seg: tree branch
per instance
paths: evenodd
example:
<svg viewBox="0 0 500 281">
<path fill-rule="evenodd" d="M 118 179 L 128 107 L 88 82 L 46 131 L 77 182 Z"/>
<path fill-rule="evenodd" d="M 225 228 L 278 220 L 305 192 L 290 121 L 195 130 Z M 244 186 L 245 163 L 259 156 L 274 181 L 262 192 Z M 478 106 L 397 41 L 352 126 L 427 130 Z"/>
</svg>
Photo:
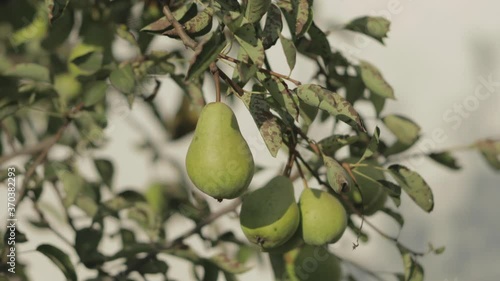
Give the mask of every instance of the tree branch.
<svg viewBox="0 0 500 281">
<path fill-rule="evenodd" d="M 0 157 L 0 164 L 2 164 L 6 162 L 19 156 L 26 155 L 32 155 L 37 153 L 43 150 L 54 141 L 55 136 L 53 136 L 47 138 L 40 142 L 30 147 L 27 147 L 10 154 L 6 155 Z"/>
<path fill-rule="evenodd" d="M 193 50 L 198 46 L 198 43 L 193 39 L 185 32 L 184 28 L 175 18 L 169 8 L 168 5 L 164 5 L 163 8 L 163 12 L 167 20 L 172 24 L 174 28 L 177 32 L 179 37 L 186 47 L 188 47 Z"/>
<path fill-rule="evenodd" d="M 64 115 L 66 116 L 66 122 L 59 129 L 52 139 L 50 139 L 44 147 L 34 162 L 26 172 L 19 192 L 19 200 L 22 200 L 26 193 L 28 183 L 30 179 L 36 171 L 36 168 L 44 162 L 51 148 L 59 141 L 67 127 L 68 127 L 72 120 L 69 116 L 79 111 L 83 108 L 84 104 L 81 103 Z"/>
</svg>

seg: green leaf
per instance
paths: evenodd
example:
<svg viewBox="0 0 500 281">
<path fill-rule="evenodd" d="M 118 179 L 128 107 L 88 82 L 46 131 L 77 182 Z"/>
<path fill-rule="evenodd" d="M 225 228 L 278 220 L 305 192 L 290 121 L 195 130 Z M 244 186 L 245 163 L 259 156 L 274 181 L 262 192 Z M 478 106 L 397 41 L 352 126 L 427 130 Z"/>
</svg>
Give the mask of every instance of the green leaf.
<svg viewBox="0 0 500 281">
<path fill-rule="evenodd" d="M 212 26 L 212 16 L 214 11 L 212 7 L 208 7 L 199 13 L 193 18 L 182 24 L 185 32 L 194 37 L 199 36 L 205 35 L 211 30 Z M 179 35 L 176 29 L 169 29 L 161 34 L 173 37 L 178 37 Z"/>
<path fill-rule="evenodd" d="M 226 43 L 226 39 L 223 33 L 218 31 L 213 33 L 213 34 L 209 40 L 203 43 L 198 45 L 195 52 L 195 56 L 189 68 L 186 78 L 186 80 L 198 78 L 207 68 L 208 70 L 209 65 L 216 60 L 219 54 L 225 47 Z"/>
<path fill-rule="evenodd" d="M 67 208 L 72 205 L 83 188 L 85 183 L 84 179 L 80 175 L 76 174 L 72 174 L 71 172 L 66 171 L 62 172 L 62 173 L 58 171 L 58 175 L 63 184 L 66 195 L 63 200 L 64 207 Z"/>
<path fill-rule="evenodd" d="M 305 34 L 308 30 L 312 22 L 313 15 L 312 8 L 309 4 L 310 0 L 295 0 L 297 1 L 292 1 L 293 6 L 294 4 L 295 16 L 296 19 L 295 24 L 295 33 L 296 37 L 300 37 Z"/>
<path fill-rule="evenodd" d="M 94 162 L 96 168 L 99 174 L 103 181 L 107 186 L 111 188 L 112 187 L 114 171 L 114 167 L 111 161 L 106 159 L 95 159 Z"/>
<path fill-rule="evenodd" d="M 496 170 L 500 170 L 500 141 L 498 141 L 486 139 L 487 140 L 482 140 L 477 142 L 475 145 L 481 153 L 489 165 Z"/>
<path fill-rule="evenodd" d="M 305 84 L 296 88 L 296 92 L 299 98 L 306 103 L 312 106 L 314 106 L 326 111 L 332 115 L 345 122 L 354 128 L 362 131 L 366 131 L 359 115 L 350 103 L 346 101 L 343 97 L 336 93 L 330 91 L 318 85 L 312 84 Z"/>
<path fill-rule="evenodd" d="M 79 44 L 73 48 L 69 57 L 69 69 L 72 74 L 76 75 L 87 76 L 92 75 L 98 71 L 101 67 L 103 63 L 104 57 L 102 47 L 94 45 L 83 44 Z"/>
<path fill-rule="evenodd" d="M 262 66 L 265 56 L 263 44 L 261 39 L 257 35 L 254 26 L 251 24 L 245 24 L 239 28 L 234 34 L 235 38 L 238 43 L 245 51 L 248 56 L 254 64 L 258 67 Z"/>
<path fill-rule="evenodd" d="M 88 268 L 93 268 L 98 265 L 104 263 L 104 256 L 98 251 L 98 247 L 102 237 L 102 230 L 98 230 L 90 227 L 81 229 L 76 232 L 75 241 L 75 250 L 80 258 L 81 262 Z"/>
<path fill-rule="evenodd" d="M 198 11 L 196 4 L 192 3 L 189 5 L 183 5 L 176 10 L 172 12 L 175 19 L 181 24 L 196 16 Z M 148 25 L 142 28 L 141 31 L 156 34 L 160 34 L 168 30 L 173 29 L 173 27 L 169 20 L 164 16 L 163 17 Z"/>
<path fill-rule="evenodd" d="M 116 30 L 116 35 L 118 36 L 122 39 L 126 41 L 131 45 L 135 47 L 138 53 L 140 53 L 140 48 L 136 39 L 132 33 L 126 25 L 122 24 L 121 25 L 117 25 Z"/>
<path fill-rule="evenodd" d="M 89 85 L 87 89 L 84 94 L 83 99 L 84 105 L 88 107 L 96 104 L 101 101 L 105 98 L 108 87 L 107 83 L 104 81 L 93 81 L 95 82 L 90 82 L 88 83 Z"/>
<path fill-rule="evenodd" d="M 44 255 L 52 261 L 62 272 L 65 276 L 67 280 L 72 280 L 77 281 L 77 276 L 73 265 L 67 254 L 55 247 L 51 245 L 47 244 L 43 244 L 38 246 L 36 250 Z"/>
<path fill-rule="evenodd" d="M 419 125 L 404 116 L 398 115 L 392 114 L 394 115 L 388 115 L 381 119 L 387 127 L 397 138 L 400 143 L 408 145 L 412 145 L 419 137 L 420 129 Z"/>
<path fill-rule="evenodd" d="M 372 137 L 363 155 L 359 161 L 360 162 L 364 161 L 366 159 L 371 157 L 376 153 L 378 152 L 378 149 L 380 141 L 380 129 L 377 127 L 376 127 Z"/>
<path fill-rule="evenodd" d="M 28 5 L 36 9 L 36 12 L 32 19 L 31 23 L 27 18 L 31 11 L 31 7 L 24 7 L 24 11 L 20 10 L 20 14 L 13 16 L 15 17 L 22 17 L 22 20 L 19 18 L 20 22 L 19 23 L 24 26 L 16 31 L 5 39 L 9 40 L 13 47 L 17 47 L 25 43 L 38 41 L 45 37 L 49 28 L 49 18 L 48 7 L 44 1 L 39 1 Z M 1 9 L 9 9 L 9 6 Z M 17 7 L 23 7 L 22 4 Z M 5 14 L 1 17 L 4 18 Z"/>
<path fill-rule="evenodd" d="M 281 11 L 276 5 L 272 4 L 267 14 L 265 25 L 261 35 L 262 37 L 263 45 L 264 49 L 268 49 L 275 44 L 281 33 L 283 27 L 282 22 Z"/>
<path fill-rule="evenodd" d="M 423 281 L 424 279 L 424 271 L 421 265 L 413 258 L 411 254 L 408 250 L 401 246 L 398 246 L 399 249 L 402 256 L 404 268 L 404 280 L 407 281 Z"/>
<path fill-rule="evenodd" d="M 346 79 L 345 85 L 346 95 L 346 100 L 352 104 L 354 104 L 358 99 L 362 98 L 365 91 L 365 87 L 363 82 L 361 78 L 356 76 L 357 77 L 352 77 L 348 76 Z"/>
<path fill-rule="evenodd" d="M 88 216 L 92 218 L 98 213 L 99 207 L 95 200 L 89 196 L 81 195 L 76 198 L 75 203 L 76 206 L 85 212 Z"/>
<path fill-rule="evenodd" d="M 22 63 L 20 64 L 16 64 L 13 68 L 9 70 L 4 73 L 5 76 L 16 77 L 22 79 L 30 79 L 35 81 L 46 82 L 50 82 L 50 73 L 49 69 L 41 65 L 36 64 L 32 63 Z"/>
<path fill-rule="evenodd" d="M 221 7 L 223 10 L 232 11 L 240 11 L 240 5 L 237 0 L 215 0 Z"/>
<path fill-rule="evenodd" d="M 355 143 L 359 140 L 359 136 L 341 135 L 332 135 L 332 136 L 325 138 L 318 142 L 318 146 L 319 145 L 322 152 L 326 155 L 333 157 L 338 150 L 343 147 Z"/>
<path fill-rule="evenodd" d="M 264 87 L 268 90 L 271 95 L 281 106 L 285 108 L 290 115 L 295 119 L 297 119 L 299 115 L 299 109 L 296 102 L 292 96 L 292 92 L 288 88 L 285 82 L 278 78 L 270 75 L 266 73 L 258 72 L 257 77 Z"/>
<path fill-rule="evenodd" d="M 433 249 L 434 254 L 438 255 L 444 253 L 445 249 L 446 249 L 445 246 L 444 246 L 437 248 Z"/>
<path fill-rule="evenodd" d="M 349 182 L 348 175 L 344 168 L 334 159 L 328 156 L 323 155 L 323 159 L 327 172 L 327 180 L 330 185 L 335 192 L 339 194 L 349 191 Z"/>
<path fill-rule="evenodd" d="M 318 107 L 312 106 L 300 100 L 294 96 L 292 96 L 298 105 L 299 109 L 299 114 L 302 119 L 301 126 L 302 124 L 301 128 L 304 132 L 308 132 L 309 127 L 315 119 L 317 115 L 318 111 Z"/>
<path fill-rule="evenodd" d="M 392 88 L 386 81 L 379 70 L 371 64 L 365 61 L 361 60 L 359 65 L 362 79 L 365 85 L 369 90 L 378 95 L 382 97 L 391 99 L 395 99 L 394 92 Z"/>
<path fill-rule="evenodd" d="M 201 281 L 217 281 L 218 279 L 219 271 L 218 267 L 214 265 L 214 264 L 207 261 L 204 261 L 202 264 L 204 269 L 204 273 L 203 278 Z"/>
<path fill-rule="evenodd" d="M 260 20 L 265 13 L 269 10 L 271 4 L 271 0 L 253 0 L 247 2 L 247 6 L 245 12 L 245 18 L 249 21 L 247 22 L 254 23 L 260 21 Z"/>
<path fill-rule="evenodd" d="M 49 15 L 48 14 L 49 18 L 51 24 L 60 17 L 61 17 L 69 2 L 69 0 L 45 0 L 48 5 Z"/>
<path fill-rule="evenodd" d="M 282 134 L 282 129 L 277 117 L 271 113 L 269 105 L 266 101 L 263 95 L 246 93 L 240 97 L 250 112 L 263 138 L 270 153 L 275 158 L 277 154 L 283 143 Z"/>
<path fill-rule="evenodd" d="M 383 39 L 386 38 L 390 28 L 390 21 L 383 17 L 372 17 L 366 16 L 355 19 L 346 25 L 345 29 L 353 31 L 362 33 L 375 39 L 383 44 Z"/>
<path fill-rule="evenodd" d="M 433 194 L 431 189 L 422 177 L 417 173 L 401 165 L 396 165 L 389 166 L 389 171 L 392 176 L 415 203 L 425 211 L 430 212 L 433 210 L 434 204 Z"/>
<path fill-rule="evenodd" d="M 294 44 L 292 40 L 288 39 L 281 35 L 280 36 L 280 40 L 288 65 L 290 69 L 290 73 L 294 68 L 296 63 L 296 49 Z"/>
<path fill-rule="evenodd" d="M 454 170 L 458 170 L 461 169 L 461 168 L 457 161 L 452 155 L 450 152 L 444 151 L 445 152 L 433 153 L 428 154 L 429 157 L 436 162 Z"/>
<path fill-rule="evenodd" d="M 370 100 L 374 107 L 376 112 L 377 117 L 379 117 L 384 108 L 386 102 L 386 98 L 385 98 L 373 93 L 374 92 L 370 92 L 369 100 Z"/>
<path fill-rule="evenodd" d="M 326 35 L 321 29 L 316 26 L 313 22 L 309 28 L 308 33 L 310 40 L 306 39 L 305 37 L 301 37 L 297 40 L 296 45 L 297 50 L 302 53 L 306 55 L 314 58 L 317 56 L 321 56 L 324 60 L 328 61 L 331 59 L 332 53 L 330 45 Z"/>
<path fill-rule="evenodd" d="M 136 84 L 135 79 L 134 72 L 130 64 L 126 64 L 112 71 L 109 77 L 111 83 L 115 88 L 123 93 L 128 94 L 133 92 Z"/>
<path fill-rule="evenodd" d="M 145 202 L 145 198 L 139 193 L 135 191 L 130 190 L 126 190 L 116 195 L 115 197 L 108 200 L 103 203 L 104 208 L 112 212 L 117 212 L 124 209 L 132 207 L 135 203 L 140 202 Z"/>
<path fill-rule="evenodd" d="M 151 258 L 150 258 L 142 264 L 138 270 L 141 274 L 156 274 L 161 273 L 165 275 L 168 269 L 168 264 L 161 260 L 159 260 L 155 257 Z"/>
<path fill-rule="evenodd" d="M 400 226 L 401 227 L 403 227 L 404 223 L 404 219 L 402 215 L 400 213 L 393 210 L 389 208 L 384 208 L 380 210 L 385 213 L 394 219 Z"/>
<path fill-rule="evenodd" d="M 223 272 L 224 276 L 226 281 L 238 281 L 238 279 L 234 274 L 226 272 Z"/>
<path fill-rule="evenodd" d="M 397 207 L 399 207 L 401 203 L 400 197 L 401 193 L 401 187 L 389 181 L 383 180 L 378 180 L 379 183 L 386 188 L 386 190 L 393 201 Z"/>
</svg>

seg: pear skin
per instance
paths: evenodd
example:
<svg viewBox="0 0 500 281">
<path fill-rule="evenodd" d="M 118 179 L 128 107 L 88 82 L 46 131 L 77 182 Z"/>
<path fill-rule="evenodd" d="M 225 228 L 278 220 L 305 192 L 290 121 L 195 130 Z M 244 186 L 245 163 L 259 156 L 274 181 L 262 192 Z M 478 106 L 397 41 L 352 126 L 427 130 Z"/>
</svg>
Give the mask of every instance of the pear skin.
<svg viewBox="0 0 500 281">
<path fill-rule="evenodd" d="M 264 249 L 269 249 L 277 247 L 283 244 L 291 238 L 298 228 L 300 220 L 300 214 L 298 206 L 295 200 L 293 185 L 289 178 L 282 176 L 278 176 L 274 178 L 263 187 L 252 192 L 244 197 L 240 215 L 240 222 L 243 232 L 250 242 L 258 245 Z"/>
<path fill-rule="evenodd" d="M 306 244 L 319 246 L 324 244 L 336 242 L 343 234 L 347 226 L 347 216 L 346 211 L 341 202 L 332 195 L 324 191 L 316 189 L 306 188 L 301 195 L 299 203 L 301 215 L 303 238 Z"/>
<path fill-rule="evenodd" d="M 188 175 L 196 187 L 203 192 L 219 200 L 226 199 L 232 199 L 241 195 L 247 188 L 254 174 L 254 163 L 252 155 L 248 145 L 241 134 L 236 118 L 232 110 L 228 106 L 223 103 L 218 102 L 208 104 L 203 108 L 194 133 L 193 139 L 189 147 L 186 158 L 186 166 Z"/>
</svg>

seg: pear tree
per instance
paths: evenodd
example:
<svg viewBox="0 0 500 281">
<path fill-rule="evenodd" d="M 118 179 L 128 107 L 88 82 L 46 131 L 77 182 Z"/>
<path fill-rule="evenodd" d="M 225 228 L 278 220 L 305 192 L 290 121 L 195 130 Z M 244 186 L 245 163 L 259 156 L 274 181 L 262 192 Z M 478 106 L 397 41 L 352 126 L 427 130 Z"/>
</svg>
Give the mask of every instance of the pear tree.
<svg viewBox="0 0 500 281">
<path fill-rule="evenodd" d="M 174 280 L 171 274 L 179 262 L 191 268 L 181 280 L 226 281 L 242 280 L 241 274 L 261 268 L 260 260 L 272 266 L 274 280 L 323 281 L 360 280 L 360 272 L 374 280 L 424 281 L 425 271 L 420 261 L 427 255 L 440 254 L 445 248 L 414 249 L 371 220 L 375 213 L 392 219 L 400 229 L 409 223 L 399 211 L 400 204 L 415 204 L 426 214 L 434 209 L 433 190 L 415 168 L 402 165 L 422 136 L 421 127 L 409 117 L 388 112 L 384 105 L 406 98 L 396 93 L 380 69 L 370 62 L 349 58 L 328 40 L 328 30 L 313 14 L 317 1 L 309 0 L 5 0 L 0 2 L 0 177 L 20 214 L 15 229 L 0 227 L 0 277 L 10 280 L 42 280 L 30 270 L 33 255 L 53 264 L 59 271 L 58 280 Z M 142 186 L 120 186 L 116 178 L 118 162 L 112 156 L 102 156 L 116 125 L 112 116 L 125 119 L 122 109 L 145 112 L 163 139 L 152 138 L 140 123 L 130 118 L 126 123 L 140 140 L 136 148 L 152 168 L 169 166 L 176 173 L 167 180 L 153 179 Z M 348 239 L 355 250 L 371 243 L 373 234 L 387 240 L 401 256 L 402 266 L 398 271 L 381 274 L 343 256 L 333 246 Z M 339 29 L 359 34 L 384 45 L 391 23 L 383 17 L 363 16 L 342 24 Z M 236 105 L 250 113 L 254 134 L 259 136 L 266 153 L 281 163 L 273 169 L 262 167 L 240 129 L 243 123 L 235 115 Z M 459 147 L 478 152 L 495 171 L 500 171 L 500 140 L 484 139 Z M 435 164 L 459 170 L 454 148 L 417 154 L 432 160 Z M 183 163 L 176 160 L 162 148 L 184 142 L 189 144 Z M 268 57 L 271 51 L 281 53 L 288 67 L 287 73 L 278 72 Z M 175 94 L 174 84 L 182 97 L 173 115 L 165 111 L 165 100 L 171 105 Z M 293 75 L 305 59 L 313 64 L 310 77 Z M 330 122 L 336 126 L 320 139 L 310 129 Z M 235 227 L 221 232 L 217 226 L 221 217 L 231 220 Z M 180 234 L 175 232 L 179 220 L 189 221 L 193 227 Z M 41 232 L 54 238 L 41 242 L 35 238 Z M 258 183 L 255 179 L 265 174 L 268 180 Z M 16 252 L 13 270 L 10 252 Z M 110 252 L 109 243 L 121 246 Z M 360 109 L 370 107 L 372 114 Z"/>
</svg>

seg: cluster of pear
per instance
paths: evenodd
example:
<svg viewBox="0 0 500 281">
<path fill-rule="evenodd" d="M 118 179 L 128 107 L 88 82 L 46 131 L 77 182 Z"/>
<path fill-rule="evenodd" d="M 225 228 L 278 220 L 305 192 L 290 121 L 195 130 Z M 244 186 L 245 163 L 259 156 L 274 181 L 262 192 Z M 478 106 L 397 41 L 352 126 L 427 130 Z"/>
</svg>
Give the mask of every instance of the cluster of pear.
<svg viewBox="0 0 500 281">
<path fill-rule="evenodd" d="M 339 240 L 347 228 L 348 214 L 342 202 L 329 192 L 312 188 L 304 188 L 297 204 L 295 198 L 293 182 L 286 176 L 276 176 L 264 186 L 244 196 L 240 216 L 240 224 L 244 234 L 249 241 L 257 245 L 264 251 L 284 256 L 294 276 L 300 281 L 313 280 L 340 280 L 341 271 L 338 259 L 326 249 L 325 245 L 333 243 Z M 220 102 L 206 104 L 200 115 L 186 158 L 187 174 L 198 189 L 218 200 L 240 197 L 246 190 L 254 174 L 254 161 L 248 145 L 241 134 L 236 118 L 231 108 Z M 359 188 L 353 188 L 352 179 L 348 180 L 351 188 L 336 188 L 342 192 L 348 191 L 347 195 L 353 206 L 366 215 L 371 215 L 383 207 L 387 198 L 387 193 L 377 181 L 385 178 L 382 171 L 361 166 L 358 171 L 372 180 L 356 175 L 354 176 Z M 311 256 L 316 263 L 316 269 L 300 265 L 310 261 Z M 342 162 L 356 163 L 356 159 L 350 158 Z"/>
<path fill-rule="evenodd" d="M 243 200 L 240 216 L 240 222 L 243 232 L 250 242 L 257 244 L 265 251 L 276 252 L 282 252 L 301 244 L 301 240 L 309 245 L 318 246 L 336 242 L 343 234 L 347 225 L 347 216 L 346 211 L 342 204 L 337 198 L 325 191 L 309 188 L 303 190 L 298 203 L 295 200 L 293 185 L 290 179 L 284 176 L 276 176 L 264 186 L 246 195 Z"/>
<path fill-rule="evenodd" d="M 263 251 L 283 255 L 288 268 L 288 274 L 293 274 L 300 281 L 311 280 L 340 280 L 341 273 L 338 259 L 326 249 L 325 245 L 336 242 L 342 236 L 347 226 L 347 214 L 342 204 L 336 197 L 325 191 L 309 188 L 303 190 L 298 203 L 295 199 L 293 184 L 289 178 L 284 176 L 276 176 L 268 182 L 265 186 L 250 193 L 244 197 L 240 214 L 240 222 L 243 232 L 250 242 L 257 244 Z"/>
</svg>

